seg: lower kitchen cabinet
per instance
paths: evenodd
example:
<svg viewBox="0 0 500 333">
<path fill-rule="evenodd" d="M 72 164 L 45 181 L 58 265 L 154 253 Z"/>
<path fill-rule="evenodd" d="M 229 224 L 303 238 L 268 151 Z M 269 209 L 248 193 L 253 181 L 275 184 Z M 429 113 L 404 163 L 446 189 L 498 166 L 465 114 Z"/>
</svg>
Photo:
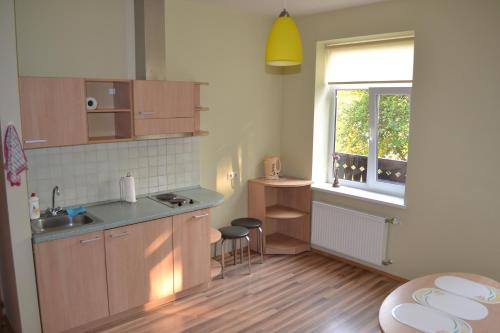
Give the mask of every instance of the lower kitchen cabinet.
<svg viewBox="0 0 500 333">
<path fill-rule="evenodd" d="M 34 251 L 41 318 L 44 333 L 55 333 L 90 324 L 98 320 L 156 301 L 151 304 L 160 304 L 181 296 L 175 294 L 205 284 L 210 281 L 210 210 L 206 209 L 193 212 L 93 233 L 34 244 Z"/>
<path fill-rule="evenodd" d="M 210 281 L 210 211 L 208 209 L 177 215 L 173 217 L 173 232 L 174 236 L 173 240 L 174 256 L 174 292 L 177 293 L 208 282 Z"/>
<path fill-rule="evenodd" d="M 44 333 L 60 332 L 108 316 L 108 302 L 106 280 L 106 270 L 104 252 L 104 241 L 103 232 L 94 232 L 89 234 L 36 244 L 34 244 L 34 250 L 40 310 Z"/>
<path fill-rule="evenodd" d="M 141 223 L 105 231 L 106 245 L 106 258 L 109 304 L 109 309 L 111 315 L 145 304 L 152 301 L 164 298 L 173 294 L 173 276 L 172 233 L 172 217 Z"/>
</svg>

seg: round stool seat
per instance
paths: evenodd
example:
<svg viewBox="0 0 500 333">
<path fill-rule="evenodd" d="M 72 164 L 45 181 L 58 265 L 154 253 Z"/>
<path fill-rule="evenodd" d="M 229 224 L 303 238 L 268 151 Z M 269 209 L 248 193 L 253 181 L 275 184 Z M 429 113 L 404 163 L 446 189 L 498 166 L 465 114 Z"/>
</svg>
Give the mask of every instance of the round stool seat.
<svg viewBox="0 0 500 333">
<path fill-rule="evenodd" d="M 221 232 L 218 230 L 214 228 L 210 228 L 210 243 L 213 244 L 217 242 L 221 239 Z"/>
<path fill-rule="evenodd" d="M 254 218 L 247 217 L 243 218 L 239 218 L 232 221 L 231 224 L 233 226 L 238 226 L 245 227 L 249 229 L 253 229 L 258 228 L 262 226 L 262 222 L 258 219 Z"/>
<path fill-rule="evenodd" d="M 230 226 L 226 227 L 223 227 L 218 230 L 221 232 L 223 240 L 224 239 L 237 239 L 242 238 L 248 236 L 249 232 L 247 228 L 239 226 Z"/>
</svg>

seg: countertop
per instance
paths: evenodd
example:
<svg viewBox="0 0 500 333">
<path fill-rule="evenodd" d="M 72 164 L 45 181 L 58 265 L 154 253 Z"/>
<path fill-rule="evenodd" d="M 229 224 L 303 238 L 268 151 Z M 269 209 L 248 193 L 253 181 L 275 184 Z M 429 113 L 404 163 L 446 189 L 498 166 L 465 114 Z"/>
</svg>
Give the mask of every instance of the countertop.
<svg viewBox="0 0 500 333">
<path fill-rule="evenodd" d="M 180 214 L 213 207 L 221 204 L 224 200 L 223 195 L 217 192 L 199 187 L 169 191 L 195 200 L 195 204 L 175 208 L 171 208 L 146 196 L 139 197 L 136 203 L 130 203 L 117 201 L 102 203 L 97 203 L 86 206 L 87 214 L 96 221 L 91 224 L 41 233 L 32 235 L 33 243 L 39 243 L 64 238 L 70 237 L 92 232 L 111 229 L 133 224 Z M 152 193 L 151 196 L 159 193 Z"/>
</svg>

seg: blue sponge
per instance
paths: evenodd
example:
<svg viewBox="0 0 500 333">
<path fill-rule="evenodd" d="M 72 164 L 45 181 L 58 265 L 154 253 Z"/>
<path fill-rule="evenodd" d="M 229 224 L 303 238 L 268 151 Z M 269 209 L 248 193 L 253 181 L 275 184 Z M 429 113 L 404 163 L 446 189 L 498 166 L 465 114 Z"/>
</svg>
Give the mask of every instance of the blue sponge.
<svg viewBox="0 0 500 333">
<path fill-rule="evenodd" d="M 79 206 L 81 207 L 69 208 L 66 209 L 68 216 L 73 217 L 77 215 L 82 214 L 86 212 L 86 208 L 83 207 L 83 206 Z"/>
</svg>

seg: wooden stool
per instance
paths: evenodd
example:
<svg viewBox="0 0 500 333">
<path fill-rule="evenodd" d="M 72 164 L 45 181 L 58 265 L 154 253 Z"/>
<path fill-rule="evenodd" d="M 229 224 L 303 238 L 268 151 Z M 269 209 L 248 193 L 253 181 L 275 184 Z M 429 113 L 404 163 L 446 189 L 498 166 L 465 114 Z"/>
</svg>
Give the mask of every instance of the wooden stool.
<svg viewBox="0 0 500 333">
<path fill-rule="evenodd" d="M 231 224 L 233 226 L 239 226 L 244 227 L 250 230 L 255 229 L 256 229 L 258 233 L 257 240 L 257 248 L 261 258 L 261 265 L 264 261 L 263 241 L 264 243 L 263 236 L 262 223 L 259 219 L 248 217 L 244 217 L 246 218 L 239 218 L 232 221 Z"/>
<path fill-rule="evenodd" d="M 234 263 L 236 266 L 236 256 L 237 250 L 236 246 L 237 244 L 237 240 L 239 240 L 240 248 L 240 252 L 241 264 L 243 261 L 243 250 L 241 242 L 241 239 L 244 238 L 247 240 L 248 250 L 248 262 L 249 274 L 251 274 L 250 246 L 249 230 L 245 227 L 233 226 L 229 226 L 218 229 L 221 233 L 222 237 L 221 248 L 221 262 L 222 268 L 221 273 L 221 277 L 224 278 L 225 261 L 224 256 L 225 251 L 224 244 L 226 240 L 232 240 L 233 250 Z"/>
<path fill-rule="evenodd" d="M 214 249 L 214 257 L 218 256 L 217 255 L 217 244 L 221 238 L 221 232 L 218 230 L 214 228 L 210 228 L 210 245 L 215 244 Z M 211 260 L 211 277 L 212 279 L 219 275 L 221 273 L 221 269 L 222 265 L 216 260 L 212 257 Z"/>
</svg>

